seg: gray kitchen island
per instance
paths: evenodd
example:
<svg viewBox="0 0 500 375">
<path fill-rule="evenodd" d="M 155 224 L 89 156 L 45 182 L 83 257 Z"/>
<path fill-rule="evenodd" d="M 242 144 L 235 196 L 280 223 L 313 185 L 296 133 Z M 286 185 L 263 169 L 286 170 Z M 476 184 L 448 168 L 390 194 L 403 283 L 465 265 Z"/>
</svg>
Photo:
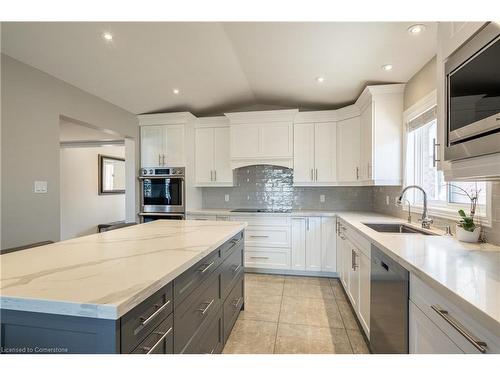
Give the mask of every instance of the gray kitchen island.
<svg viewBox="0 0 500 375">
<path fill-rule="evenodd" d="M 1 277 L 0 281 L 1 349 L 4 353 L 220 353 L 244 304 L 243 233 L 245 223 L 218 221 L 182 221 L 158 220 L 153 222 L 60 242 L 0 256 Z"/>
</svg>

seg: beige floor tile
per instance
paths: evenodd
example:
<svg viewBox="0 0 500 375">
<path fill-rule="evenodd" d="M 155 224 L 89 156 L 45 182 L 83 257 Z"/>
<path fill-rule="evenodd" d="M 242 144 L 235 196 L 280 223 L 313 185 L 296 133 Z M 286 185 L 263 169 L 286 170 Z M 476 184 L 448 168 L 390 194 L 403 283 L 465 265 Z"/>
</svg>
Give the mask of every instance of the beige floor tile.
<svg viewBox="0 0 500 375">
<path fill-rule="evenodd" d="M 280 282 L 284 282 L 284 276 L 282 275 L 261 274 L 256 273 L 245 273 L 245 281 L 261 281 Z"/>
<path fill-rule="evenodd" d="M 333 291 L 334 295 L 336 300 L 347 301 L 347 297 L 344 292 L 343 287 L 341 284 L 341 281 L 338 279 L 330 279 L 330 281 Z"/>
<path fill-rule="evenodd" d="M 338 300 L 337 303 L 344 324 L 346 329 L 360 330 L 359 329 L 359 325 L 358 327 L 357 321 L 352 311 L 350 303 L 346 301 L 342 301 Z"/>
<path fill-rule="evenodd" d="M 344 354 L 353 353 L 345 329 L 332 328 L 328 327 L 316 327 L 303 325 L 283 324 L 279 323 L 275 348 L 275 353 L 280 354 L 336 354 L 334 353 Z"/>
<path fill-rule="evenodd" d="M 224 354 L 273 354 L 277 328 L 277 323 L 238 319 L 228 339 L 223 351 Z"/>
<path fill-rule="evenodd" d="M 340 312 L 334 299 L 318 299 L 312 298 L 283 296 L 282 304 L 279 321 L 280 323 L 299 324 L 324 327 L 344 328 Z"/>
<path fill-rule="evenodd" d="M 240 312 L 240 319 L 247 320 L 255 320 L 273 322 L 278 322 L 281 304 L 282 297 L 281 295 L 271 296 L 261 296 L 250 294 L 245 296 L 245 310 Z"/>
<path fill-rule="evenodd" d="M 348 337 L 354 354 L 369 354 L 370 352 L 368 347 L 365 341 L 362 333 L 358 330 L 352 330 L 348 329 L 347 332 Z"/>
<path fill-rule="evenodd" d="M 307 283 L 303 284 L 296 282 L 289 283 L 286 279 L 284 287 L 283 295 L 293 297 L 293 296 L 300 297 L 316 298 L 325 299 L 333 299 L 334 295 L 332 289 L 332 288 L 329 284 L 325 285 L 321 285 L 309 284 Z"/>
<path fill-rule="evenodd" d="M 323 285 L 327 286 L 330 285 L 329 280 L 328 278 L 311 277 L 297 276 L 285 276 L 285 284 L 289 284 L 294 283 L 312 285 Z"/>
</svg>

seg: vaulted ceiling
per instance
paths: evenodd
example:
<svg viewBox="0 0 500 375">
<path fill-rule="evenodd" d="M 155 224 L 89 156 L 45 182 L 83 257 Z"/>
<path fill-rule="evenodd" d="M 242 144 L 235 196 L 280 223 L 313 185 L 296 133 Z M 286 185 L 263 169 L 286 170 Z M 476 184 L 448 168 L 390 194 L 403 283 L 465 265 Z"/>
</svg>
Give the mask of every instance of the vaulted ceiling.
<svg viewBox="0 0 500 375">
<path fill-rule="evenodd" d="M 413 22 L 329 23 L 262 23 L 164 22 L 76 23 L 18 22 L 2 24 L 2 52 L 136 114 L 166 111 L 186 110 L 198 115 L 215 114 L 241 107 L 297 107 L 303 109 L 319 109 L 336 108 L 354 101 L 366 84 L 405 82 L 436 53 L 436 23 L 426 23 L 426 30 L 420 36 L 412 36 L 406 30 Z M 103 31 L 114 35 L 110 43 L 102 38 Z M 391 72 L 380 69 L 383 64 L 393 64 Z M 324 83 L 318 83 L 315 78 L 324 76 Z M 172 92 L 174 88 L 180 89 L 179 95 Z"/>
</svg>

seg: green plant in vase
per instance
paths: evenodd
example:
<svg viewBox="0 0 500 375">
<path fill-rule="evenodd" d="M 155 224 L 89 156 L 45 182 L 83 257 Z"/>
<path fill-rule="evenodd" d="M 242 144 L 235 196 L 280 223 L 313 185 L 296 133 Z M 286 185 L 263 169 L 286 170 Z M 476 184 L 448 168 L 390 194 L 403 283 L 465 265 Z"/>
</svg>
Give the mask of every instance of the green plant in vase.
<svg viewBox="0 0 500 375">
<path fill-rule="evenodd" d="M 478 242 L 481 231 L 481 227 L 475 223 L 474 219 L 476 211 L 479 194 L 481 190 L 476 188 L 469 192 L 462 188 L 456 185 L 450 184 L 448 185 L 459 190 L 458 194 L 468 197 L 470 201 L 470 211 L 468 215 L 463 209 L 457 210 L 460 218 L 456 228 L 457 239 L 464 242 Z"/>
</svg>

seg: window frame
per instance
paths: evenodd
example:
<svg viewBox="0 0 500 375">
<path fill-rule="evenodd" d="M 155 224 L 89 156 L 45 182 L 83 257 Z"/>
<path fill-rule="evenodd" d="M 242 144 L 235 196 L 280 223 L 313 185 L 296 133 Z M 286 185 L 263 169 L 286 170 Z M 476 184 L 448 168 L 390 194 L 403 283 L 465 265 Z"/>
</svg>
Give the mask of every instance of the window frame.
<svg viewBox="0 0 500 375">
<path fill-rule="evenodd" d="M 407 124 L 421 114 L 437 105 L 437 92 L 434 90 L 409 108 L 403 112 L 403 122 L 402 124 L 404 137 L 403 151 L 404 159 L 402 164 L 404 180 L 404 185 L 408 179 L 406 175 L 407 165 L 407 157 L 406 159 L 408 145 L 407 144 Z M 459 221 L 458 210 L 463 209 L 467 212 L 469 209 L 469 204 L 449 203 L 449 187 L 446 185 L 446 202 L 431 200 L 428 201 L 428 215 L 444 219 Z M 478 207 L 475 218 L 482 226 L 491 227 L 492 207 L 492 188 L 490 182 L 486 182 L 486 202 L 485 206 Z M 417 213 L 423 213 L 423 205 L 418 203 L 411 203 L 411 211 Z M 402 210 L 408 212 L 408 205 L 403 203 Z"/>
</svg>

